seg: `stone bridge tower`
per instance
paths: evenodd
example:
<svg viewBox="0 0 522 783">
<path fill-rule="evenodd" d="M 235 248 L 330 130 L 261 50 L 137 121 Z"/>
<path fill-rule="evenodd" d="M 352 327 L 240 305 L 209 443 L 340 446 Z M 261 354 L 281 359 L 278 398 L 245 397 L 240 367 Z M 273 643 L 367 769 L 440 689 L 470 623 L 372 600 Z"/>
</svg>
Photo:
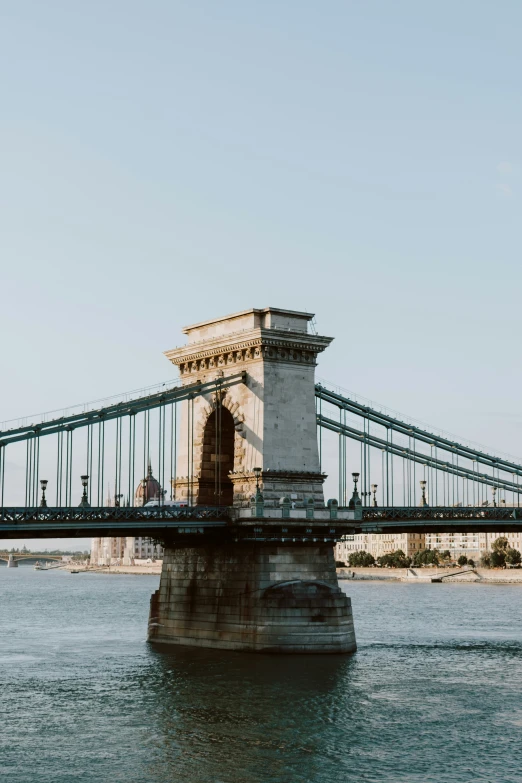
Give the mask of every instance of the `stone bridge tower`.
<svg viewBox="0 0 522 783">
<path fill-rule="evenodd" d="M 177 499 L 188 499 L 188 505 L 227 506 L 230 510 L 230 523 L 212 530 L 188 526 L 166 538 L 160 588 L 152 597 L 148 639 L 155 642 L 258 652 L 311 653 L 353 652 L 356 648 L 350 600 L 338 588 L 333 549 L 335 542 L 353 527 L 353 511 L 338 510 L 335 502 L 325 507 L 316 431 L 314 376 L 317 355 L 327 347 L 332 339 L 307 333 L 311 314 L 274 308 L 254 309 L 187 327 L 188 344 L 165 354 L 179 369 L 184 386 L 216 382 L 216 388 L 182 403 L 177 473 L 172 482 Z M 264 502 L 251 504 L 258 480 Z"/>
<path fill-rule="evenodd" d="M 222 378 L 245 371 L 245 383 L 229 387 L 221 396 L 213 392 L 182 404 L 181 433 L 175 488 L 176 498 L 189 498 L 191 504 L 247 506 L 255 490 L 254 467 L 261 467 L 261 487 L 267 507 L 278 506 L 281 497 L 287 496 L 298 504 L 311 497 L 318 505 L 324 505 L 323 476 L 320 471 L 316 430 L 314 376 L 317 355 L 329 345 L 332 339 L 307 333 L 312 314 L 274 308 L 253 309 L 186 327 L 183 331 L 189 338 L 186 346 L 166 352 L 167 358 L 178 366 L 182 383 L 186 385 Z"/>
</svg>

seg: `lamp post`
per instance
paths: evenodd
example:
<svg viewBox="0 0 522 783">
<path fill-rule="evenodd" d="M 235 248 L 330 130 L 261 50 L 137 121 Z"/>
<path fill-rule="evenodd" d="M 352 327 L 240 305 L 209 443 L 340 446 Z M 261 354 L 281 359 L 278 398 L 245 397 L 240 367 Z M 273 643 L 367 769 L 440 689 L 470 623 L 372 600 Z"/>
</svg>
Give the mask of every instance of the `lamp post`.
<svg viewBox="0 0 522 783">
<path fill-rule="evenodd" d="M 494 487 L 491 488 L 493 499 L 493 506 L 496 507 L 497 505 L 496 499 L 497 487 L 492 486 Z"/>
<path fill-rule="evenodd" d="M 256 517 L 262 517 L 264 514 L 264 499 L 259 487 L 259 482 L 262 469 L 259 467 L 252 468 L 256 478 L 256 490 L 255 497 L 251 499 L 252 515 Z"/>
<path fill-rule="evenodd" d="M 352 472 L 352 478 L 354 483 L 354 487 L 352 497 L 349 502 L 349 508 L 355 508 L 355 506 L 361 506 L 361 501 L 358 494 L 357 487 L 357 483 L 359 479 L 360 473 L 356 472 Z"/>
<path fill-rule="evenodd" d="M 422 495 L 421 497 L 420 506 L 423 507 L 428 506 L 428 505 L 426 497 L 426 484 L 427 484 L 426 480 L 420 480 L 421 491 Z"/>
<path fill-rule="evenodd" d="M 87 491 L 88 486 L 88 482 L 89 476 L 87 475 L 82 475 L 81 480 L 83 488 L 83 492 L 80 504 L 78 505 L 81 507 L 90 507 Z"/>
<path fill-rule="evenodd" d="M 40 507 L 47 507 L 47 503 L 45 494 L 47 485 L 48 484 L 48 480 L 43 480 L 44 479 L 40 480 L 42 495 L 40 505 Z"/>
<path fill-rule="evenodd" d="M 372 484 L 371 487 L 372 492 L 373 496 L 372 506 L 377 508 L 378 504 L 377 501 L 376 496 L 378 485 L 376 484 Z"/>
<path fill-rule="evenodd" d="M 253 470 L 256 480 L 256 495 L 259 491 L 259 483 L 262 469 L 259 467 L 254 467 Z"/>
</svg>

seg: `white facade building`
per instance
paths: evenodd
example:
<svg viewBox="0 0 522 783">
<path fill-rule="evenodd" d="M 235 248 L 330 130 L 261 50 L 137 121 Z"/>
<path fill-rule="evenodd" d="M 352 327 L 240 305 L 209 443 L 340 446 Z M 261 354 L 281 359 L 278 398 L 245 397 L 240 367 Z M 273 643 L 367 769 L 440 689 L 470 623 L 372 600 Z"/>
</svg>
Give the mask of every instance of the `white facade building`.
<svg viewBox="0 0 522 783">
<path fill-rule="evenodd" d="M 478 566 L 481 554 L 486 550 L 486 534 L 481 534 L 477 532 L 471 532 L 469 533 L 438 533 L 426 534 L 426 548 L 431 550 L 436 549 L 440 552 L 449 551 L 452 559 L 456 561 L 463 555 L 469 559 L 473 559 Z M 491 540 L 490 544 L 499 536 L 495 535 Z"/>
<path fill-rule="evenodd" d="M 91 565 L 107 566 L 114 565 L 132 564 L 137 560 L 163 560 L 163 548 L 158 544 L 154 544 L 148 537 L 101 537 L 92 539 L 91 546 Z M 134 506 L 142 506 L 150 500 L 158 499 L 163 493 L 162 489 L 158 481 L 153 477 L 151 465 L 149 463 L 147 476 L 139 482 L 134 499 Z M 108 496 L 107 505 L 114 506 L 116 501 Z"/>
<path fill-rule="evenodd" d="M 420 533 L 405 533 L 403 534 L 356 534 L 344 537 L 335 547 L 335 556 L 336 560 L 348 563 L 349 555 L 354 552 L 365 551 L 371 554 L 376 559 L 381 556 L 401 549 L 405 555 L 412 557 L 417 552 L 425 548 L 425 535 Z"/>
<path fill-rule="evenodd" d="M 483 533 L 475 532 L 471 533 L 452 533 L 426 534 L 426 548 L 442 551 L 449 550 L 453 559 L 456 560 L 462 555 L 474 560 L 478 566 L 481 555 L 492 551 L 492 545 L 496 539 L 502 537 L 507 539 L 509 547 L 522 552 L 522 534 L 513 532 Z"/>
<path fill-rule="evenodd" d="M 423 534 L 419 533 L 395 534 L 357 534 L 345 537 L 335 546 L 335 559 L 348 564 L 349 555 L 354 552 L 365 551 L 371 553 L 376 560 L 379 556 L 393 552 L 400 549 L 408 556 L 413 558 L 416 552 L 426 549 L 436 549 L 440 552 L 449 551 L 453 560 L 457 561 L 462 554 L 479 565 L 481 556 L 486 552 L 490 552 L 494 541 L 500 537 L 505 537 L 509 543 L 509 547 L 522 552 L 522 533 L 485 533 L 471 532 L 469 533 L 441 533 Z"/>
</svg>

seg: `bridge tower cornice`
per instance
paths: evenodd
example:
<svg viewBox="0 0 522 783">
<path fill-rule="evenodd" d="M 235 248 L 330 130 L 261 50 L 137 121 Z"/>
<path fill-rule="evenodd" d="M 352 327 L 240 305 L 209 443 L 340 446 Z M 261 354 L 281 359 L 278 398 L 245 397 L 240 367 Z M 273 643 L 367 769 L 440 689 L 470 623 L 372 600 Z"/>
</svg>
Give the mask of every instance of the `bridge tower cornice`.
<svg viewBox="0 0 522 783">
<path fill-rule="evenodd" d="M 315 365 L 317 355 L 328 347 L 333 338 L 307 333 L 308 322 L 313 318 L 312 314 L 274 308 L 266 308 L 262 310 L 254 309 L 186 327 L 183 331 L 188 335 L 188 344 L 165 352 L 166 357 L 179 368 L 182 381 L 190 375 L 223 371 L 237 371 L 238 366 L 264 361 L 308 365 Z"/>
</svg>

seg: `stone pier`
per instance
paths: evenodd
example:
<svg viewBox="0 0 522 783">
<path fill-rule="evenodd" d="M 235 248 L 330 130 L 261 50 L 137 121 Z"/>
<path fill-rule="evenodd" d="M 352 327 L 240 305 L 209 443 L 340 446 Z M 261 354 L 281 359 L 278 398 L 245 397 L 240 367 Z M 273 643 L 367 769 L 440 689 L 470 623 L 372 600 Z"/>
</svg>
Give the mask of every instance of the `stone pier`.
<svg viewBox="0 0 522 783">
<path fill-rule="evenodd" d="M 332 546 L 232 545 L 170 549 L 165 553 L 160 588 L 152 597 L 149 630 L 150 641 L 254 652 L 287 653 L 343 653 L 355 651 L 356 647 L 350 600 L 337 585 Z"/>
<path fill-rule="evenodd" d="M 332 546 L 347 530 L 346 524 L 325 506 L 317 440 L 314 385 L 316 357 L 333 339 L 308 332 L 312 314 L 272 308 L 250 310 L 187 327 L 188 345 L 166 352 L 167 357 L 179 368 L 182 385 L 217 382 L 216 389 L 182 403 L 177 475 L 171 480 L 176 498 L 187 500 L 190 506 L 227 506 L 231 513 L 231 526 L 205 541 L 187 529 L 175 540 L 164 540 L 165 552 L 159 590 L 152 597 L 148 639 L 155 642 L 211 647 L 258 652 L 297 653 L 344 653 L 356 650 L 351 603 L 338 586 Z M 226 387 L 226 377 L 244 372 L 244 383 Z"/>
</svg>

